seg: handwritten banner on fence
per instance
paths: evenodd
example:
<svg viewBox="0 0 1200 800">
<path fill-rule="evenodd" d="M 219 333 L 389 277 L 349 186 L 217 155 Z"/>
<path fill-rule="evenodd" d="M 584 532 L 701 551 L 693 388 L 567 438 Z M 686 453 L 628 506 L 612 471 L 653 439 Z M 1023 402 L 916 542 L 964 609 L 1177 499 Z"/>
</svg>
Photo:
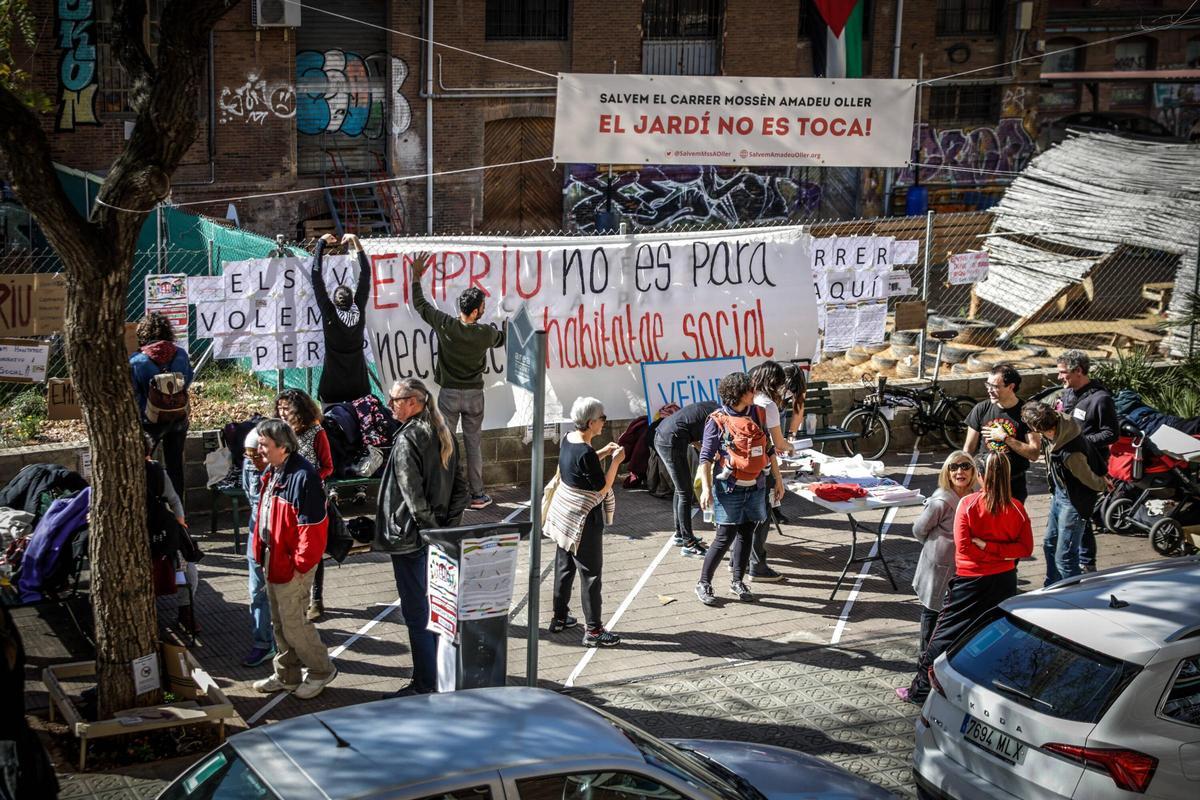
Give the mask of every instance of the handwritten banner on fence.
<svg viewBox="0 0 1200 800">
<path fill-rule="evenodd" d="M 40 273 L 36 274 L 14 274 L 0 277 L 0 336 L 38 336 L 51 334 L 61 330 L 65 316 L 66 296 L 66 284 L 62 275 L 55 273 Z"/>
<path fill-rule="evenodd" d="M 47 383 L 47 417 L 52 420 L 67 420 L 82 419 L 82 410 L 70 379 L 49 379 Z"/>
<path fill-rule="evenodd" d="M 0 339 L 0 381 L 27 383 L 36 383 L 46 381 L 46 369 L 49 351 L 49 344 L 35 343 L 21 339 Z"/>
<path fill-rule="evenodd" d="M 725 164 L 748 165 L 899 167 L 910 163 L 916 84 L 913 80 L 872 79 L 842 80 L 791 78 L 586 74 L 559 74 L 553 158 L 560 163 Z"/>
<path fill-rule="evenodd" d="M 989 268 L 988 252 L 983 251 L 952 255 L 948 260 L 948 281 L 951 285 L 972 284 L 986 280 Z"/>
</svg>

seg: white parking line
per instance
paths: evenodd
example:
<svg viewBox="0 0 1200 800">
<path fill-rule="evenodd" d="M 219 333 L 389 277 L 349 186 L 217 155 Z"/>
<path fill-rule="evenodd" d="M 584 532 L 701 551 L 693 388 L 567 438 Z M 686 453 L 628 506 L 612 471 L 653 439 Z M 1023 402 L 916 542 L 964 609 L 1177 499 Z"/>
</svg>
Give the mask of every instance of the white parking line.
<svg viewBox="0 0 1200 800">
<path fill-rule="evenodd" d="M 329 655 L 331 659 L 336 659 L 361 638 L 376 638 L 367 636 L 368 632 L 378 624 L 394 610 L 400 606 L 401 600 L 398 598 L 383 608 L 376 617 L 348 638 L 346 642 L 330 651 Z M 247 725 L 253 725 L 265 715 L 287 696 L 290 692 L 280 692 L 273 697 L 261 708 L 247 720 Z M 510 522 L 525 510 L 529 506 L 527 501 L 504 518 L 503 522 Z"/>
<path fill-rule="evenodd" d="M 847 598 L 829 644 L 834 645 L 840 641 L 849 617 L 850 612 L 873 562 L 867 561 L 863 565 L 852 589 Z M 910 482 L 920 454 L 919 448 L 915 444 L 913 453 L 902 483 L 907 488 Z M 897 507 L 891 507 L 885 514 L 880 524 L 880 541 L 885 536 L 896 513 Z M 877 555 L 878 541 L 872 547 L 869 555 L 873 557 Z"/>
<path fill-rule="evenodd" d="M 606 625 L 608 630 L 613 630 L 623 614 L 644 587 L 657 567 L 673 547 L 679 547 L 669 538 L 663 547 L 641 576 L 636 584 L 624 599 Z M 589 648 L 573 670 L 565 683 L 565 687 L 571 687 L 599 648 Z"/>
</svg>

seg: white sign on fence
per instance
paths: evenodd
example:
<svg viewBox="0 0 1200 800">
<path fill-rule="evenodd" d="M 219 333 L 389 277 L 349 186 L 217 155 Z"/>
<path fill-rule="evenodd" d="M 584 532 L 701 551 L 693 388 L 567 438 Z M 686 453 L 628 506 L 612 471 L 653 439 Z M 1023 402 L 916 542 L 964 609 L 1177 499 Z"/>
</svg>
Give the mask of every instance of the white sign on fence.
<svg viewBox="0 0 1200 800">
<path fill-rule="evenodd" d="M 554 160 L 561 163 L 729 164 L 748 165 L 902 167 L 911 160 L 916 82 L 912 80 L 874 79 L 840 80 L 809 78 L 578 74 L 559 74 L 555 125 Z"/>
<path fill-rule="evenodd" d="M 972 284 L 986 280 L 989 266 L 987 251 L 980 251 L 954 255 L 950 257 L 948 267 L 948 281 L 951 285 Z"/>
<path fill-rule="evenodd" d="M 46 381 L 46 371 L 49 349 L 49 345 L 20 339 L 1 339 L 0 344 L 0 381 L 40 383 Z"/>
<path fill-rule="evenodd" d="M 681 407 L 700 401 L 720 401 L 717 392 L 717 386 L 721 378 L 733 372 L 746 372 L 746 362 L 744 357 L 691 360 L 676 360 L 661 362 L 648 362 L 641 364 L 648 419 L 652 421 L 659 410 L 665 405 L 674 404 Z"/>
</svg>

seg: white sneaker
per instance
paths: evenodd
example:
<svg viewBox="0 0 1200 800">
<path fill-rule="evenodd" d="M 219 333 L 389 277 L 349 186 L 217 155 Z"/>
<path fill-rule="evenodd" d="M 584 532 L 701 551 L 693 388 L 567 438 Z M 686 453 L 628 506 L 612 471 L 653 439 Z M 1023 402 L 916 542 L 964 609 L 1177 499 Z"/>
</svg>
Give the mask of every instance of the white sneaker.
<svg viewBox="0 0 1200 800">
<path fill-rule="evenodd" d="M 292 693 L 294 697 L 304 700 L 313 698 L 319 695 L 327 685 L 337 677 L 338 673 L 336 666 L 334 666 L 333 670 L 329 675 L 322 679 L 314 679 L 310 677 L 306 677 L 302 684 Z"/>
<path fill-rule="evenodd" d="M 273 674 L 271 676 L 253 682 L 252 687 L 256 692 L 267 694 L 272 694 L 281 691 L 295 691 L 300 684 L 292 684 L 284 683 L 277 675 Z"/>
</svg>

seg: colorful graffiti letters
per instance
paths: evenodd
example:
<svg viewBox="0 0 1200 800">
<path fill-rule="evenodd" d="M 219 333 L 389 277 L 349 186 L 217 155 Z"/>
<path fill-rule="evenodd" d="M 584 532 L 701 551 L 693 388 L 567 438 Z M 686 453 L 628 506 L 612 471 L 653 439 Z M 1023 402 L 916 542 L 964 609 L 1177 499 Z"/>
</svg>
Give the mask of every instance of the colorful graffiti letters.
<svg viewBox="0 0 1200 800">
<path fill-rule="evenodd" d="M 92 0 L 56 0 L 56 27 L 58 47 L 62 52 L 59 69 L 60 96 L 57 123 L 58 131 L 70 131 L 81 125 L 99 125 L 95 110 L 96 90 L 96 50 L 93 38 L 94 9 Z"/>
<path fill-rule="evenodd" d="M 1012 178 L 1012 174 L 1021 171 L 1036 153 L 1035 142 L 1026 129 L 1022 118 L 1004 118 L 994 127 L 984 126 L 968 129 L 936 129 L 924 124 L 920 127 L 919 156 L 922 183 L 940 183 L 970 186 L 1003 182 Z M 911 184 L 913 180 L 912 168 L 908 168 L 900 174 L 899 183 Z"/>
<path fill-rule="evenodd" d="M 385 74 L 387 54 L 379 53 L 366 57 L 347 51 L 334 49 L 325 51 L 301 51 L 296 58 L 297 86 L 297 129 L 302 134 L 340 133 L 352 137 L 379 138 L 383 134 L 388 87 Z"/>
<path fill-rule="evenodd" d="M 294 88 L 290 84 L 281 83 L 269 84 L 256 73 L 248 73 L 246 82 L 238 89 L 223 88 L 217 103 L 220 113 L 219 123 L 224 124 L 232 120 L 239 119 L 246 123 L 255 123 L 262 125 L 267 118 L 272 116 L 282 119 L 292 118 L 296 113 L 296 96 Z"/>
</svg>

